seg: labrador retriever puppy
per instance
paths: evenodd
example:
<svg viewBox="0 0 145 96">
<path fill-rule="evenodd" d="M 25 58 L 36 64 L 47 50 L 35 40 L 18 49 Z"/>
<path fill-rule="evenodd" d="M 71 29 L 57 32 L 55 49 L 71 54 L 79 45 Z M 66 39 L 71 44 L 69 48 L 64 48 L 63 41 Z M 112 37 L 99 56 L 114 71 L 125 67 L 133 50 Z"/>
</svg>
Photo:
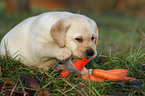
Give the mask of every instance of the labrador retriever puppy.
<svg viewBox="0 0 145 96">
<path fill-rule="evenodd" d="M 8 52 L 10 56 L 15 57 L 16 57 L 17 61 L 19 58 L 21 62 L 28 66 L 34 66 L 40 68 L 47 69 L 51 66 L 55 64 L 59 61 L 64 61 L 69 59 L 67 58 L 71 58 L 71 61 L 74 62 L 83 58 L 90 58 L 88 59 L 94 58 L 97 54 L 96 47 L 98 35 L 98 29 L 96 23 L 91 19 L 83 15 L 70 13 L 71 12 L 46 12 L 48 13 L 44 13 L 37 16 L 31 17 L 23 21 L 7 33 L 3 38 L 0 45 L 0 54 L 5 56 L 5 52 Z M 80 72 L 83 74 L 89 71 L 85 68 Z"/>
</svg>

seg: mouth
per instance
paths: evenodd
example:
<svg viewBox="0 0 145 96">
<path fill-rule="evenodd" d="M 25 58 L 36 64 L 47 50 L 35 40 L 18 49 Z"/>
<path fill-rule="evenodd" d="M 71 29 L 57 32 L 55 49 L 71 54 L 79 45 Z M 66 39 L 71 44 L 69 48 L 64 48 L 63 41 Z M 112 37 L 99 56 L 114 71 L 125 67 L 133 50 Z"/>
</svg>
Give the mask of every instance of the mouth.
<svg viewBox="0 0 145 96">
<path fill-rule="evenodd" d="M 79 60 L 82 60 L 83 58 L 75 56 L 73 56 L 72 59 L 73 63 Z"/>
<path fill-rule="evenodd" d="M 90 56 L 82 57 L 74 56 L 73 55 L 72 60 L 73 63 L 79 60 L 82 60 L 84 58 L 90 59 L 92 57 Z"/>
</svg>

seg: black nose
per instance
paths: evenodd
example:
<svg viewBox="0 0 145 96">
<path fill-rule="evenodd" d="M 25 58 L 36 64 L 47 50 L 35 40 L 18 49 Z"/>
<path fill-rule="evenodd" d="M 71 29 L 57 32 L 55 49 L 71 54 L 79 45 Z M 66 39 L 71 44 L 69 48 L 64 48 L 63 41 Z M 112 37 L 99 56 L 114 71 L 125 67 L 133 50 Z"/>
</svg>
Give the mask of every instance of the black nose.
<svg viewBox="0 0 145 96">
<path fill-rule="evenodd" d="M 93 56 L 94 55 L 94 51 L 92 50 L 87 50 L 87 56 Z"/>
</svg>

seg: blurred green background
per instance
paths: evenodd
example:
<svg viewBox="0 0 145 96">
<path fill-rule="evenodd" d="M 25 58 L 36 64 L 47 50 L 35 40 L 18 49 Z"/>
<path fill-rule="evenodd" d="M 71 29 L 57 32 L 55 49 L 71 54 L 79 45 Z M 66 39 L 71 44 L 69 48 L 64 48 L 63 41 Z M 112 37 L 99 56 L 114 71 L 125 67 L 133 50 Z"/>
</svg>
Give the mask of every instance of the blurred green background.
<svg viewBox="0 0 145 96">
<path fill-rule="evenodd" d="M 97 23 L 99 30 L 99 42 L 97 48 L 98 52 L 98 56 L 94 59 L 89 62 L 86 67 L 88 68 L 108 70 L 109 69 L 116 69 L 121 68 L 129 70 L 128 76 L 136 78 L 145 82 L 145 22 L 145 0 L 0 0 L 0 41 L 5 34 L 20 22 L 29 17 L 37 15 L 44 12 L 55 11 L 69 11 L 75 13 L 79 13 L 87 16 L 92 19 Z M 134 86 L 127 84 L 123 84 L 126 82 L 119 82 L 121 83 L 113 82 L 104 82 L 104 83 L 85 81 L 81 79 L 71 78 L 69 77 L 66 81 L 62 79 L 58 78 L 59 72 L 50 71 L 42 73 L 37 69 L 31 69 L 26 67 L 22 65 L 18 62 L 16 62 L 12 59 L 11 59 L 6 56 L 3 60 L 0 55 L 0 82 L 1 84 L 7 80 L 12 80 L 8 82 L 13 82 L 12 91 L 15 85 L 18 78 L 17 76 L 21 76 L 23 74 L 29 74 L 35 77 L 41 87 L 43 91 L 47 90 L 52 96 L 56 95 L 57 96 L 61 94 L 55 90 L 60 90 L 60 92 L 64 94 L 68 94 L 68 96 L 80 96 L 80 92 L 90 95 L 87 96 L 99 96 L 145 96 L 145 85 L 139 86 L 139 88 L 135 82 Z M 0 90 L 0 95 L 5 93 Z M 26 88 L 28 89 L 29 87 L 26 84 Z M 37 94 L 38 90 L 34 93 Z M 28 83 L 23 83 L 24 84 Z"/>
<path fill-rule="evenodd" d="M 17 24 L 26 18 L 30 17 L 31 16 L 37 15 L 44 12 L 55 11 L 69 11 L 71 12 L 83 14 L 91 18 L 96 21 L 97 24 L 99 29 L 99 41 L 98 50 L 103 51 L 103 53 L 110 54 L 110 49 L 112 53 L 113 52 L 118 52 L 122 50 L 128 50 L 138 47 L 141 41 L 142 45 L 143 48 L 145 45 L 144 41 L 145 37 L 145 10 L 145 0 L 0 0 L 0 39 L 11 29 Z"/>
</svg>

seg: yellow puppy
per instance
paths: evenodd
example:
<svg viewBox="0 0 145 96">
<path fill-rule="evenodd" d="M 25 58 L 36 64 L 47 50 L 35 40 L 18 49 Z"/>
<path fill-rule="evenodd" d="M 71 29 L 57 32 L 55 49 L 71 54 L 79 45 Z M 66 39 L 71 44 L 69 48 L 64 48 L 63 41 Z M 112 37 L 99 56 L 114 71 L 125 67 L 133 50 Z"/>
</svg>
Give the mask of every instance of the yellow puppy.
<svg viewBox="0 0 145 96">
<path fill-rule="evenodd" d="M 80 59 L 85 58 L 94 58 L 97 54 L 95 42 L 97 42 L 98 35 L 98 31 L 96 23 L 91 19 L 83 15 L 70 13 L 68 12 L 46 12 L 48 13 L 44 13 L 37 16 L 31 17 L 23 21 L 7 33 L 1 41 L 0 50 L 1 55 L 5 55 L 5 44 L 7 48 L 7 50 L 11 56 L 15 57 L 16 55 L 20 55 L 15 59 L 20 59 L 22 63 L 23 63 L 28 66 L 35 66 L 39 68 L 42 68 L 47 69 L 52 65 L 57 63 L 57 61 L 61 61 L 71 57 L 73 62 Z M 81 73 L 84 74 L 87 70 L 84 68 Z M 14 56 L 12 55 L 15 54 Z"/>
</svg>

